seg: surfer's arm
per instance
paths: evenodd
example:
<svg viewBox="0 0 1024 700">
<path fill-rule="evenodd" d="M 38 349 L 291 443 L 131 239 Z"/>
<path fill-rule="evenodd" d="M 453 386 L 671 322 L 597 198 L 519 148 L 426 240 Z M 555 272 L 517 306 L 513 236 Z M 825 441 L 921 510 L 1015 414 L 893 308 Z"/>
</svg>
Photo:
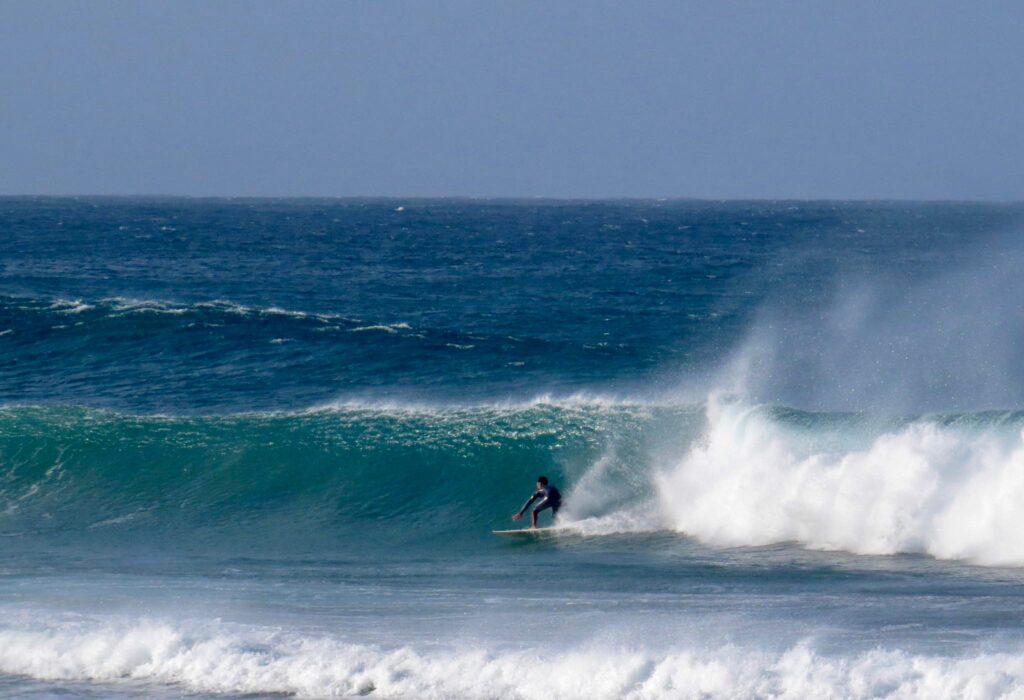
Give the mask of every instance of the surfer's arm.
<svg viewBox="0 0 1024 700">
<path fill-rule="evenodd" d="M 518 511 L 517 516 L 522 516 L 526 511 L 529 507 L 535 500 L 544 496 L 544 492 L 542 490 L 534 493 L 525 503 L 522 508 Z"/>
</svg>

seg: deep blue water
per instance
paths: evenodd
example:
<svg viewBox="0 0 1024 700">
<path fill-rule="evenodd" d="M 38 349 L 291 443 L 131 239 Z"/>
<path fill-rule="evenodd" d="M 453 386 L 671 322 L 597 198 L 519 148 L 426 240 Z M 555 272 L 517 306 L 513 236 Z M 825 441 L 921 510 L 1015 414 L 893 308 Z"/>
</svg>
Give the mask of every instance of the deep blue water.
<svg viewBox="0 0 1024 700">
<path fill-rule="evenodd" d="M 390 697 L 995 697 L 1024 692 L 1024 440 L 1021 206 L 965 203 L 608 201 L 58 199 L 0 198 L 0 690 L 0 696 L 78 697 L 276 694 Z M 555 534 L 525 542 L 497 538 L 542 472 L 558 483 L 567 500 Z"/>
</svg>

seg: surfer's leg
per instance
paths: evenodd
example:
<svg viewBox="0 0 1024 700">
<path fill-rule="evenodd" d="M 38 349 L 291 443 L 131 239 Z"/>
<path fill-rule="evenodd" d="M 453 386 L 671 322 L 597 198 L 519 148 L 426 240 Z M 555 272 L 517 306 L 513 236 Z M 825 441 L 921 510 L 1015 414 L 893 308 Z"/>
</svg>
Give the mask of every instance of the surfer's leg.
<svg viewBox="0 0 1024 700">
<path fill-rule="evenodd" d="M 552 505 L 545 499 L 533 509 L 531 521 L 532 521 L 532 527 L 536 527 L 538 518 L 540 512 L 547 509 L 552 508 Z"/>
</svg>

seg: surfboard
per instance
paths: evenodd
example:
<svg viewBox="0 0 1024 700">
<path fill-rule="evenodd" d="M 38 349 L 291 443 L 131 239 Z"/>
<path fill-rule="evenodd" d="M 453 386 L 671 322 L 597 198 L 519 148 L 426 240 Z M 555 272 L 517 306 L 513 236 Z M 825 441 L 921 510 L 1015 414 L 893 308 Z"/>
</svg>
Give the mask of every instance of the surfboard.
<svg viewBox="0 0 1024 700">
<path fill-rule="evenodd" d="M 520 537 L 537 537 L 556 534 L 557 531 L 553 528 L 537 528 L 533 529 L 527 528 L 520 528 L 509 530 L 493 530 L 492 533 L 499 536 Z"/>
</svg>

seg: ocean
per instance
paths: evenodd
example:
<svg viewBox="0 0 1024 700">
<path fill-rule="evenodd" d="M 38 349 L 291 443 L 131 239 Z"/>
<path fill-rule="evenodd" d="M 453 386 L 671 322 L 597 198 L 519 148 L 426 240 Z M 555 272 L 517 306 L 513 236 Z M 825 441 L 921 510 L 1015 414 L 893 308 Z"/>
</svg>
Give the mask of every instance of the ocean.
<svg viewBox="0 0 1024 700">
<path fill-rule="evenodd" d="M 339 200 L 0 197 L 0 698 L 320 697 L 423 698 L 1024 698 L 1024 205 L 958 202 Z M 554 531 L 540 539 L 499 538 L 542 473 L 561 489 L 565 501 Z"/>
</svg>

